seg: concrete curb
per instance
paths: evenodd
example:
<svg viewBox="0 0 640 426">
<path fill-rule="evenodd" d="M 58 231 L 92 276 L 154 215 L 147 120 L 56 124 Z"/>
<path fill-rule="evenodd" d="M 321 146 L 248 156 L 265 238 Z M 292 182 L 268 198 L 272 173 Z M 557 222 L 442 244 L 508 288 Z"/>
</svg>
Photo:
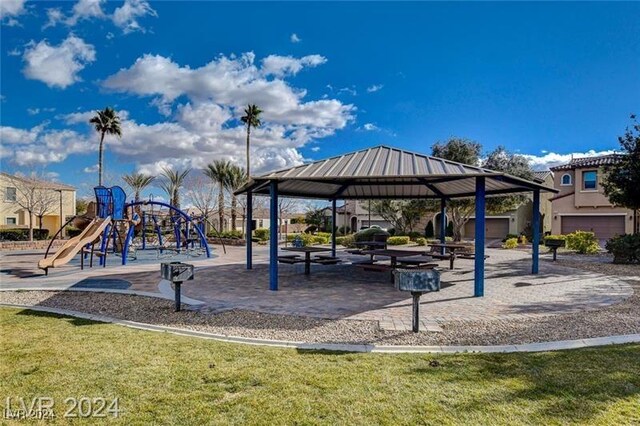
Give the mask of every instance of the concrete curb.
<svg viewBox="0 0 640 426">
<path fill-rule="evenodd" d="M 113 293 L 117 294 L 134 295 L 156 298 L 167 300 L 174 301 L 174 295 L 173 290 L 169 286 L 169 291 L 167 294 L 161 293 L 130 290 L 120 289 L 84 288 L 60 287 L 24 287 L 22 288 L 0 288 L 0 292 L 5 291 L 13 291 L 17 292 L 24 291 L 44 291 L 59 292 L 63 291 L 84 292 Z M 182 296 L 181 299 L 181 303 L 188 305 L 193 305 L 197 306 L 205 303 L 197 300 Z"/>
<path fill-rule="evenodd" d="M 118 319 L 106 316 L 50 307 L 34 306 L 0 303 L 0 307 L 25 309 L 42 312 L 46 312 L 101 322 L 120 325 L 131 328 L 149 331 L 166 332 L 178 335 L 228 342 L 262 346 L 290 348 L 294 349 L 353 352 L 398 353 L 498 353 L 537 352 L 563 350 L 629 343 L 640 343 L 640 334 L 623 335 L 582 339 L 512 345 L 473 346 L 393 346 L 358 344 L 311 343 L 260 339 L 221 335 L 213 333 L 203 332 Z"/>
</svg>

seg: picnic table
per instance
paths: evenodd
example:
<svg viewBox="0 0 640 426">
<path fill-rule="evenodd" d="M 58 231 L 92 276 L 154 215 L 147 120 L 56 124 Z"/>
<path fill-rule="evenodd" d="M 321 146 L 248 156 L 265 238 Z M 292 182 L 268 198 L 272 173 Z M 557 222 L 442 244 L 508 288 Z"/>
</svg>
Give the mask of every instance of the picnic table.
<svg viewBox="0 0 640 426">
<path fill-rule="evenodd" d="M 365 250 L 361 253 L 364 254 L 371 255 L 373 261 L 374 256 L 390 257 L 390 266 L 382 265 L 377 265 L 373 264 L 369 265 L 363 264 L 362 267 L 366 269 L 391 270 L 396 269 L 398 264 L 398 258 L 421 256 L 424 256 L 424 251 L 407 250 L 389 249 L 376 249 L 372 250 Z M 391 276 L 391 282 L 393 282 L 393 273 Z"/>
<path fill-rule="evenodd" d="M 468 244 L 454 243 L 430 243 L 431 248 L 431 252 L 428 254 L 436 258 L 443 259 L 450 259 L 450 269 L 454 269 L 454 263 L 456 256 L 456 250 L 460 250 L 469 249 L 470 246 Z M 438 253 L 436 251 L 437 248 L 444 249 L 445 252 L 448 251 L 448 254 Z"/>
<path fill-rule="evenodd" d="M 321 247 L 308 246 L 304 247 L 285 247 L 280 250 L 303 253 L 305 254 L 304 262 L 305 264 L 305 272 L 304 270 L 305 275 L 310 275 L 311 255 L 312 253 L 327 252 L 332 250 L 331 248 Z"/>
</svg>

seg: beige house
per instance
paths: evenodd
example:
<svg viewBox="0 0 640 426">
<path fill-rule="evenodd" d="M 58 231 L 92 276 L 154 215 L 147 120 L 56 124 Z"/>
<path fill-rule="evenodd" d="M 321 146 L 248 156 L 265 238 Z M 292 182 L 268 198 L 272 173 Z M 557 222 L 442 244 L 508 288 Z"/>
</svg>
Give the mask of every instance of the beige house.
<svg viewBox="0 0 640 426">
<path fill-rule="evenodd" d="M 30 223 L 28 209 L 32 210 L 32 222 L 34 229 L 40 228 L 40 215 L 42 218 L 42 229 L 48 229 L 51 236 L 60 229 L 61 225 L 76 214 L 76 189 L 71 186 L 39 179 L 16 176 L 5 173 L 0 173 L 0 194 L 1 198 L 0 209 L 0 228 L 28 228 Z"/>
<path fill-rule="evenodd" d="M 628 209 L 613 206 L 604 193 L 601 183 L 604 170 L 603 166 L 613 164 L 621 158 L 619 153 L 605 156 L 573 159 L 569 163 L 551 168 L 554 173 L 554 187 L 561 191 L 552 198 L 552 234 L 566 234 L 579 230 L 594 232 L 599 239 L 607 239 L 619 234 L 633 233 L 633 211 Z"/>
</svg>

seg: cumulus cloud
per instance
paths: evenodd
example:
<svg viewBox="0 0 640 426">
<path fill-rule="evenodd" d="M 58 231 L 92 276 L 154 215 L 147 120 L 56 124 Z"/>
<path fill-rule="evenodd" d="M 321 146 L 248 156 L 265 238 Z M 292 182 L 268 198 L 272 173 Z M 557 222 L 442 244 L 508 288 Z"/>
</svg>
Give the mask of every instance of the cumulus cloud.
<svg viewBox="0 0 640 426">
<path fill-rule="evenodd" d="M 2 0 L 0 3 L 0 19 L 4 24 L 8 24 L 10 27 L 18 23 L 13 18 L 22 14 L 25 12 L 25 0 Z"/>
<path fill-rule="evenodd" d="M 366 131 L 376 131 L 380 129 L 374 124 L 372 123 L 366 123 L 361 127 Z"/>
<path fill-rule="evenodd" d="M 94 164 L 94 165 L 87 167 L 86 166 L 83 170 L 84 173 L 95 173 L 98 171 L 99 167 L 99 165 L 98 164 Z"/>
<path fill-rule="evenodd" d="M 293 43 L 299 43 L 303 40 L 295 33 L 292 33 L 290 37 L 290 41 Z"/>
<path fill-rule="evenodd" d="M 95 146 L 84 136 L 75 131 L 64 129 L 48 129 L 49 122 L 45 122 L 30 129 L 23 129 L 7 126 L 0 127 L 0 158 L 5 159 L 19 166 L 25 166 L 42 165 L 64 161 L 71 154 L 86 153 L 95 150 Z"/>
<path fill-rule="evenodd" d="M 105 0 L 80 0 L 72 7 L 72 15 L 66 20 L 66 24 L 73 27 L 78 21 L 95 18 L 100 19 L 105 18 L 106 15 L 102 9 L 102 4 Z"/>
<path fill-rule="evenodd" d="M 375 84 L 370 86 L 366 89 L 368 93 L 372 93 L 376 92 L 380 90 L 385 86 L 381 84 Z"/>
<path fill-rule="evenodd" d="M 543 150 L 543 155 L 522 154 L 524 156 L 535 170 L 547 170 L 552 167 L 570 162 L 572 158 L 595 157 L 595 156 L 608 155 L 617 152 L 613 150 L 607 150 L 599 151 L 591 150 L 584 152 L 577 152 L 562 154 Z"/>
<path fill-rule="evenodd" d="M 45 39 L 37 43 L 33 41 L 27 44 L 23 57 L 25 64 L 23 71 L 26 78 L 42 81 L 50 87 L 65 88 L 82 79 L 77 75 L 88 64 L 96 60 L 96 52 L 93 45 L 87 44 L 80 38 L 70 34 L 59 46 L 50 45 Z"/>
<path fill-rule="evenodd" d="M 310 55 L 300 58 L 296 58 L 289 56 L 270 55 L 262 60 L 262 72 L 266 75 L 273 75 L 277 77 L 282 77 L 288 75 L 295 75 L 305 67 L 315 67 L 323 64 L 327 61 L 325 57 L 315 54 L 317 55 Z"/>
<path fill-rule="evenodd" d="M 153 9 L 146 0 L 125 0 L 123 5 L 115 10 L 112 19 L 115 25 L 122 29 L 125 34 L 137 31 L 145 32 L 145 29 L 139 24 L 138 19 L 148 15 L 149 16 L 157 17 L 157 12 Z"/>
</svg>

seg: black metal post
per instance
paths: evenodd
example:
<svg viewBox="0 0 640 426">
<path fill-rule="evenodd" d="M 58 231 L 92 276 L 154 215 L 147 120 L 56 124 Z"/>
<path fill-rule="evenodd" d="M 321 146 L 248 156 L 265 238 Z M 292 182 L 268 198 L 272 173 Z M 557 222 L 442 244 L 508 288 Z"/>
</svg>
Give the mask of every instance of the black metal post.
<svg viewBox="0 0 640 426">
<path fill-rule="evenodd" d="M 182 282 L 176 282 L 174 283 L 175 297 L 175 311 L 178 312 L 181 310 L 181 286 Z"/>
<path fill-rule="evenodd" d="M 420 320 L 419 315 L 419 307 L 421 292 L 411 292 L 413 299 L 413 312 L 412 327 L 412 331 L 416 333 L 419 332 L 419 324 Z"/>
</svg>

